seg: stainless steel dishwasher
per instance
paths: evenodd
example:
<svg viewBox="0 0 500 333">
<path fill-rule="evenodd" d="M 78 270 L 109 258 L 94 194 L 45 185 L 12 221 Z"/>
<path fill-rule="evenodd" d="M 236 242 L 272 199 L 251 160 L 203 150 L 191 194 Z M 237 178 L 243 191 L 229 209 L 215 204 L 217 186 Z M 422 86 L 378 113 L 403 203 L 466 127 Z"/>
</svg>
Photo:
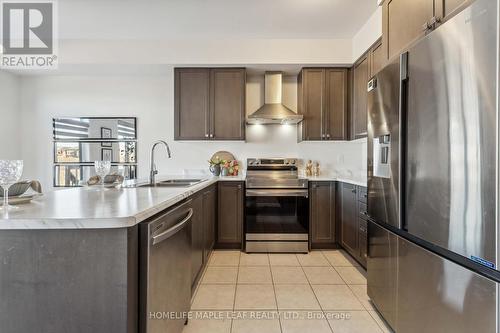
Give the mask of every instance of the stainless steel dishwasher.
<svg viewBox="0 0 500 333">
<path fill-rule="evenodd" d="M 184 316 L 190 310 L 191 288 L 191 238 L 188 226 L 193 215 L 193 209 L 189 200 L 140 225 L 140 332 L 145 333 L 181 333 L 186 321 Z"/>
</svg>

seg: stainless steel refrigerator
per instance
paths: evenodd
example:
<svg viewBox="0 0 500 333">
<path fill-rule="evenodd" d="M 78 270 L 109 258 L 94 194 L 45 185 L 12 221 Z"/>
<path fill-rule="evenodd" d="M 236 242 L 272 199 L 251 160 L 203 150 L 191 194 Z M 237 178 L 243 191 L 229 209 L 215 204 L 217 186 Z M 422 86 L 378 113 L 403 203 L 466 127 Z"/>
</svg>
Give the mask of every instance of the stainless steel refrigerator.
<svg viewBox="0 0 500 333">
<path fill-rule="evenodd" d="M 371 220 L 369 228 L 368 293 L 377 309 L 396 332 L 496 332 L 498 313 L 498 285 L 500 278 L 498 267 L 498 148 L 498 79 L 499 65 L 498 5 L 496 0 L 478 0 L 425 37 L 406 52 L 392 61 L 368 82 L 368 213 Z"/>
</svg>

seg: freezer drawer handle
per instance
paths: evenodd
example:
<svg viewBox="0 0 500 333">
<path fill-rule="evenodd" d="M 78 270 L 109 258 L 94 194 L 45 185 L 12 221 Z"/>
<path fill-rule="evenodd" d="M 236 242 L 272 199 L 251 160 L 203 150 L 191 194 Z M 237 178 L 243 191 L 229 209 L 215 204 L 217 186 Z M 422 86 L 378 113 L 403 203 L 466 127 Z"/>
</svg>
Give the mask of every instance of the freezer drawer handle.
<svg viewBox="0 0 500 333">
<path fill-rule="evenodd" d="M 188 213 L 188 215 L 181 221 L 179 223 L 168 229 L 164 232 L 156 236 L 152 237 L 153 242 L 153 246 L 171 237 L 184 228 L 187 224 L 191 218 L 194 212 L 192 208 L 189 208 Z"/>
</svg>

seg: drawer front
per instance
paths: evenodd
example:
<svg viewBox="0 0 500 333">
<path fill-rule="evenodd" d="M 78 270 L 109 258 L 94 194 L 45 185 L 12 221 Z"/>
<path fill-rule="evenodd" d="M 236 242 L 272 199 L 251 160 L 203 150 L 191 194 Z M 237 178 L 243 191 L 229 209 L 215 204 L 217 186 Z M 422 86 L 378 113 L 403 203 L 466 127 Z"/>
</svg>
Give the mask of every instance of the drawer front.
<svg viewBox="0 0 500 333">
<path fill-rule="evenodd" d="M 367 221 L 363 219 L 359 219 L 358 221 L 359 227 L 359 231 L 362 232 L 367 233 Z"/>
<path fill-rule="evenodd" d="M 359 202 L 358 205 L 359 210 L 358 213 L 358 217 L 365 220 L 368 218 L 367 211 L 367 207 L 366 203 Z"/>
<path fill-rule="evenodd" d="M 358 192 L 357 190 L 358 196 L 358 201 L 359 201 L 366 204 L 367 202 L 367 189 L 366 187 L 358 186 Z"/>
</svg>

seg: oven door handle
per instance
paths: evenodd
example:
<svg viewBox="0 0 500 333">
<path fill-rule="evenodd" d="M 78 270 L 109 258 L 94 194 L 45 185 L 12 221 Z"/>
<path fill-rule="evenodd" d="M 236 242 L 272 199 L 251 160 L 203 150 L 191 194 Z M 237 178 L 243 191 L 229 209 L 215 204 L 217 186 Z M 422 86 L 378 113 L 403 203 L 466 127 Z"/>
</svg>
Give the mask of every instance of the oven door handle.
<svg viewBox="0 0 500 333">
<path fill-rule="evenodd" d="M 304 197 L 308 197 L 308 189 L 246 189 L 246 197 Z"/>
</svg>

